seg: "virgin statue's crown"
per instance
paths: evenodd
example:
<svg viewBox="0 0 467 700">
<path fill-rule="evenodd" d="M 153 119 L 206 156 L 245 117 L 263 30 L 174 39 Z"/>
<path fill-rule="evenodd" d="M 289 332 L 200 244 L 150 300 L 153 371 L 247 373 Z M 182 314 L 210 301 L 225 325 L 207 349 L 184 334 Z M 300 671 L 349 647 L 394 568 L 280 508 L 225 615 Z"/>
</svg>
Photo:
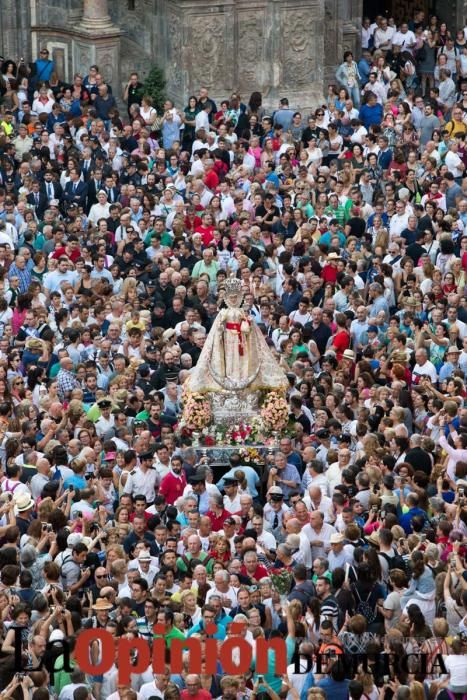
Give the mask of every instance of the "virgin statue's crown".
<svg viewBox="0 0 467 700">
<path fill-rule="evenodd" d="M 242 283 L 240 279 L 234 278 L 229 278 L 225 281 L 224 286 L 226 295 L 237 295 L 241 294 L 242 290 Z"/>
</svg>

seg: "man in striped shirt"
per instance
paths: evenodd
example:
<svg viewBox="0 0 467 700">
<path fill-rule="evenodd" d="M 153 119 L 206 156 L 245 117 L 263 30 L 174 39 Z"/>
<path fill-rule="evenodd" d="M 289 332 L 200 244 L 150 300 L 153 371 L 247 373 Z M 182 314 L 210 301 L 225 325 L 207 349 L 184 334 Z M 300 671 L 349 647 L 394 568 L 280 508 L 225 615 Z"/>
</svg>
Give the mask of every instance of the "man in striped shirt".
<svg viewBox="0 0 467 700">
<path fill-rule="evenodd" d="M 339 607 L 337 601 L 331 593 L 331 581 L 325 576 L 319 576 L 316 582 L 316 592 L 321 604 L 320 611 L 320 621 L 328 620 L 332 623 L 334 631 L 337 633 L 339 629 Z"/>
</svg>

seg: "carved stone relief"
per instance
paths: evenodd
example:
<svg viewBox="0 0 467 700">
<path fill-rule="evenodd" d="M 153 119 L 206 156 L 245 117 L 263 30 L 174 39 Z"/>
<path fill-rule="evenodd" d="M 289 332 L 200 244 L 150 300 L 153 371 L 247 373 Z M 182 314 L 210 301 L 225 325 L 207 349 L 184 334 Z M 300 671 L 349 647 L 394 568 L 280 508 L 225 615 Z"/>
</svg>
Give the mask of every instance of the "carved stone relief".
<svg viewBox="0 0 467 700">
<path fill-rule="evenodd" d="M 90 64 L 95 62 L 95 55 L 94 50 L 90 49 L 90 47 L 77 41 L 74 41 L 74 58 L 75 70 L 79 71 L 84 75 L 86 75 Z"/>
<path fill-rule="evenodd" d="M 237 44 L 235 49 L 237 64 L 237 82 L 240 89 L 247 87 L 252 90 L 258 85 L 258 68 L 263 59 L 263 50 L 264 38 L 263 33 L 265 21 L 264 15 L 264 11 L 257 11 L 246 10 L 237 12 Z"/>
<path fill-rule="evenodd" d="M 313 79 L 313 23 L 309 11 L 296 8 L 288 8 L 281 13 L 283 30 L 282 34 L 283 80 L 284 86 L 297 86 L 309 84 Z"/>
<path fill-rule="evenodd" d="M 96 56 L 99 67 L 101 73 L 108 82 L 112 84 L 115 80 L 115 69 L 117 62 L 117 56 L 115 51 L 105 47 L 98 50 Z"/>
<path fill-rule="evenodd" d="M 190 85 L 192 89 L 198 88 L 201 84 L 209 89 L 213 89 L 224 81 L 224 55 L 223 47 L 225 28 L 225 18 L 213 15 L 202 15 L 189 17 L 190 37 L 188 59 L 190 63 L 189 70 Z"/>
<path fill-rule="evenodd" d="M 178 91 L 183 88 L 183 79 L 181 63 L 182 53 L 182 26 L 180 18 L 175 13 L 169 13 L 167 17 L 167 63 L 165 73 L 168 84 L 172 85 L 174 89 Z"/>
</svg>

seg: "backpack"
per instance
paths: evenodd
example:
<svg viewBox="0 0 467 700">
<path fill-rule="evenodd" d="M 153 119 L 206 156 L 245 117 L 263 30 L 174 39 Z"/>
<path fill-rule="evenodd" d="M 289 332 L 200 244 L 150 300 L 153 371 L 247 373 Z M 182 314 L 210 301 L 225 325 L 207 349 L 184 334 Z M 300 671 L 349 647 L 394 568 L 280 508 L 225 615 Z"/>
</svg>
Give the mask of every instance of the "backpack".
<svg viewBox="0 0 467 700">
<path fill-rule="evenodd" d="M 374 586 L 370 591 L 366 599 L 362 600 L 359 594 L 358 590 L 356 586 L 352 586 L 352 590 L 358 601 L 356 607 L 355 613 L 364 616 L 369 624 L 375 621 L 376 617 L 376 610 L 369 604 L 369 600 L 374 590 Z"/>
<path fill-rule="evenodd" d="M 395 569 L 401 569 L 404 573 L 408 574 L 410 573 L 407 568 L 407 564 L 403 557 L 396 552 L 392 558 L 385 553 L 380 551 L 379 556 L 383 557 L 387 561 L 388 565 L 388 573 Z"/>
<path fill-rule="evenodd" d="M 66 579 L 66 577 L 63 572 L 63 567 L 64 569 L 65 564 L 71 561 L 80 569 L 79 565 L 74 562 L 73 557 L 74 556 L 70 555 L 66 557 L 65 557 L 60 566 L 60 576 L 64 592 L 65 591 L 67 590 Z"/>
<path fill-rule="evenodd" d="M 100 628 L 100 626 L 95 616 L 90 617 L 92 618 L 86 618 L 83 623 L 83 628 L 86 629 L 93 629 Z"/>
<path fill-rule="evenodd" d="M 5 479 L 3 483 L 3 492 L 5 493 L 9 493 L 14 494 L 15 490 L 21 485 L 22 485 L 22 482 L 18 481 L 19 482 L 13 482 L 13 486 L 9 485 L 11 483 L 9 479 Z M 6 482 L 6 487 L 5 485 Z"/>
<path fill-rule="evenodd" d="M 457 134 L 458 135 L 462 136 L 463 135 L 463 131 L 454 131 L 455 127 L 455 123 L 454 120 L 451 120 L 445 124 L 444 129 L 448 129 L 449 126 L 450 128 L 450 138 L 455 138 Z M 444 154 L 444 158 L 445 156 L 447 154 Z"/>
</svg>

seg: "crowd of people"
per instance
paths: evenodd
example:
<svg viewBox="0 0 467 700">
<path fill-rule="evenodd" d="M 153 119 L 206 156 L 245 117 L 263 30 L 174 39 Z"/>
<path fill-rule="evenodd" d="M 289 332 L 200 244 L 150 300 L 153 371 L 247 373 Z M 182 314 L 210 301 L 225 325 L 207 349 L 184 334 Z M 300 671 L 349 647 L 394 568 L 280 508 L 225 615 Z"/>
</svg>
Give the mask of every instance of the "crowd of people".
<svg viewBox="0 0 467 700">
<path fill-rule="evenodd" d="M 149 700 L 279 700 L 436 700 L 465 698 L 467 613 L 466 535 L 467 531 L 467 319 L 466 296 L 467 254 L 467 29 L 451 33 L 444 23 L 419 11 L 400 26 L 383 16 L 363 20 L 361 56 L 347 51 L 322 104 L 305 114 L 283 97 L 275 110 L 267 110 L 258 91 L 245 103 L 236 91 L 217 105 L 204 86 L 182 108 L 169 100 L 157 111 L 135 72 L 120 96 L 95 64 L 68 84 L 59 77 L 45 47 L 31 64 L 5 58 L 1 67 L 0 162 L 0 700 Z M 246 465 L 241 452 L 231 452 L 227 471 L 219 481 L 180 424 L 183 385 L 198 362 L 207 334 L 223 303 L 225 280 L 234 275 L 243 283 L 244 305 L 287 375 L 291 424 L 263 465 Z M 104 628 L 116 638 L 153 640 L 155 622 L 165 626 L 167 672 L 137 669 L 129 684 L 118 683 L 119 658 L 105 675 L 85 675 L 73 655 L 80 630 Z M 231 638 L 232 623 L 240 623 L 254 654 L 250 674 L 226 675 L 220 656 L 216 673 L 189 674 L 189 651 L 180 675 L 170 669 L 170 646 L 175 639 Z M 254 650 L 259 638 L 285 640 L 289 673 L 277 675 L 272 651 L 267 674 L 257 674 Z M 97 665 L 103 651 L 97 640 L 89 648 L 90 660 Z"/>
</svg>

